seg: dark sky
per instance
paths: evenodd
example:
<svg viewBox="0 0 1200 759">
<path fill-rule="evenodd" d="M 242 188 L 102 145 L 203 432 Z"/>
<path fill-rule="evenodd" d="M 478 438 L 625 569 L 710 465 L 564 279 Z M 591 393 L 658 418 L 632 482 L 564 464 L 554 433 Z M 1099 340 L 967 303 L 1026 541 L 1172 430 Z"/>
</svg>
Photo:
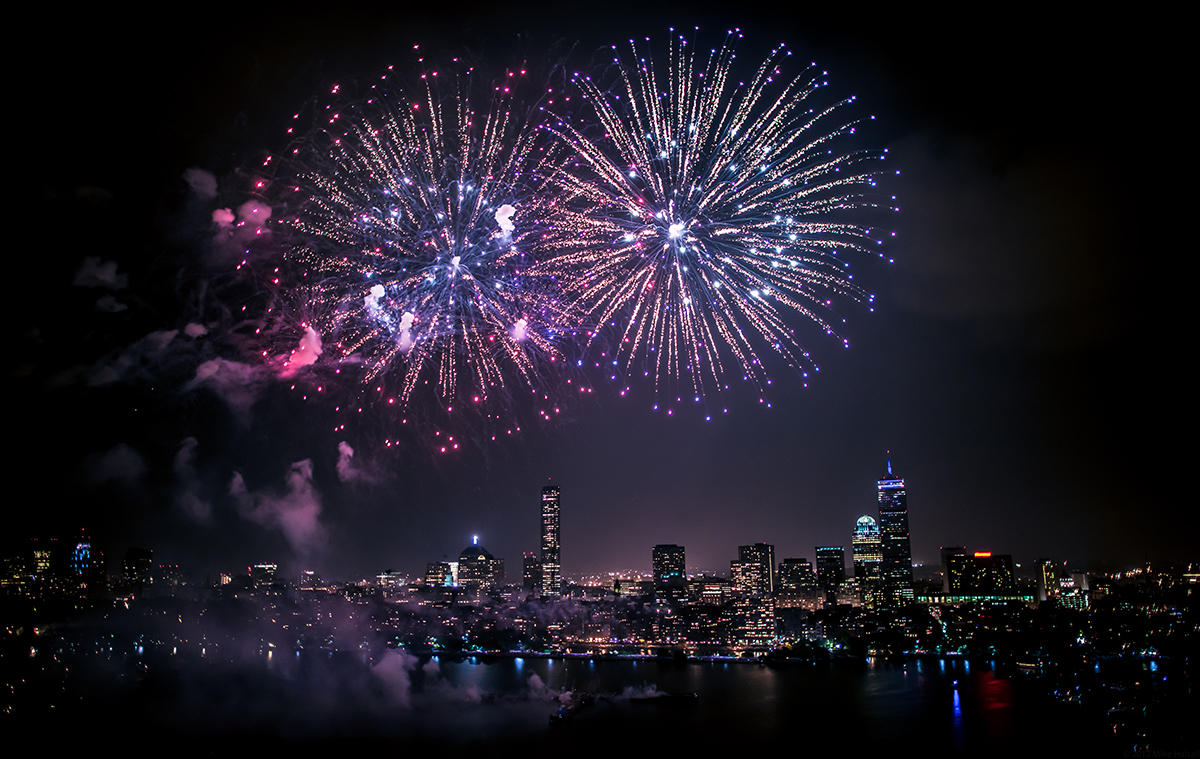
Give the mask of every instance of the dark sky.
<svg viewBox="0 0 1200 759">
<path fill-rule="evenodd" d="M 517 575 L 521 552 L 538 547 L 539 489 L 550 477 L 562 490 L 563 563 L 566 574 L 648 566 L 654 543 L 683 543 L 690 568 L 726 569 L 742 543 L 771 542 L 780 557 L 813 556 L 814 545 L 847 544 L 856 517 L 875 512 L 874 484 L 888 455 L 908 486 L 914 560 L 935 563 L 940 544 L 1011 553 L 1019 563 L 1044 554 L 1082 567 L 1195 558 L 1193 505 L 1183 497 L 1184 421 L 1195 416 L 1179 350 L 1185 298 L 1174 295 L 1189 271 L 1179 229 L 1162 212 L 1177 205 L 1176 110 L 1168 19 L 1058 17 L 1038 12 L 967 18 L 896 8 L 883 12 L 796 5 L 785 14 L 744 2 L 737 13 L 614 6 L 552 11 L 464 6 L 366 15 L 205 8 L 173 22 L 98 12 L 31 25 L 36 48 L 11 79 L 10 155 L 19 174 L 5 318 L 16 336 L 6 353 L 10 538 L 88 531 L 113 562 L 132 544 L 198 573 L 234 570 L 263 559 L 352 579 L 391 567 L 412 573 L 466 545 L 474 534 Z M 529 424 L 518 440 L 436 459 L 351 438 L 362 480 L 341 482 L 327 407 L 297 402 L 278 381 L 256 385 L 246 415 L 192 382 L 198 362 L 220 354 L 220 336 L 175 337 L 168 352 L 146 336 L 192 322 L 197 303 L 218 300 L 204 207 L 181 177 L 193 165 L 218 177 L 220 206 L 241 203 L 243 170 L 284 144 L 283 129 L 297 107 L 337 81 L 410 60 L 413 43 L 434 55 L 464 50 L 501 66 L 565 40 L 581 51 L 698 25 L 715 46 L 732 26 L 743 28 L 742 56 L 754 62 L 780 41 L 829 70 L 831 88 L 878 118 L 861 139 L 889 151 L 900 206 L 890 264 L 856 260 L 857 279 L 877 295 L 875 313 L 847 304 L 849 351 L 815 337 L 806 342 L 823 370 L 807 387 L 776 371 L 771 410 L 731 393 L 729 415 L 714 420 L 653 414 L 646 403 L 599 391 L 550 429 Z M 319 507 L 320 534 L 298 545 L 267 512 L 298 504 Z M 122 289 L 73 284 L 87 257 L 116 262 Z M 229 490 L 236 471 L 246 487 L 241 512 Z M 110 312 L 97 302 L 107 295 L 127 308 Z M 311 480 L 290 467 L 311 460 Z M 105 365 L 120 379 L 96 382 Z"/>
</svg>

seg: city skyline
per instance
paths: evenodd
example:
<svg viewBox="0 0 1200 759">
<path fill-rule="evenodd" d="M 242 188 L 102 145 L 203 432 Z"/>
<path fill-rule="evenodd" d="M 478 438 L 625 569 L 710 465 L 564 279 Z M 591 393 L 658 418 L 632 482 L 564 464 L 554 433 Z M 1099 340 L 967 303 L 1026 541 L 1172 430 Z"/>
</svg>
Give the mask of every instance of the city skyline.
<svg viewBox="0 0 1200 759">
<path fill-rule="evenodd" d="M 1111 51 L 1139 35 L 1111 22 L 1052 17 L 1033 28 L 1014 17 L 982 31 L 965 25 L 945 34 L 941 15 L 909 9 L 860 14 L 829 7 L 781 15 L 751 6 L 736 14 L 709 10 L 511 16 L 500 10 L 383 12 L 367 20 L 302 10 L 278 16 L 261 11 L 235 32 L 205 20 L 136 37 L 119 19 L 78 16 L 54 24 L 53 60 L 32 74 L 31 109 L 47 129 L 40 147 L 18 157 L 18 219 L 39 238 L 15 257 L 5 315 L 16 336 L 4 374 L 7 426 L 16 442 L 3 470 L 11 483 L 37 483 L 38 499 L 13 513 L 9 536 L 68 536 L 85 526 L 111 563 L 130 545 L 200 573 L 269 560 L 329 577 L 368 577 L 388 566 L 417 573 L 428 561 L 456 555 L 471 534 L 514 571 L 523 552 L 540 551 L 537 488 L 549 478 L 569 496 L 561 515 L 565 576 L 647 565 L 648 546 L 685 545 L 690 566 L 726 568 L 738 546 L 771 543 L 778 558 L 813 556 L 814 546 L 848 545 L 854 519 L 877 512 L 877 476 L 889 450 L 906 483 L 912 560 L 934 567 L 944 545 L 1009 555 L 1021 565 L 1046 555 L 1085 568 L 1195 559 L 1188 530 L 1165 528 L 1195 520 L 1182 494 L 1183 453 L 1165 443 L 1189 406 L 1175 362 L 1181 303 L 1159 288 L 1157 263 L 1185 249 L 1158 217 L 1156 161 L 1130 161 L 1127 145 L 1153 145 L 1173 103 L 1170 77 L 1144 77 Z M 655 410 L 654 386 L 585 374 L 595 391 L 500 442 L 472 440 L 445 456 L 431 456 L 423 438 L 442 431 L 430 421 L 417 433 L 383 413 L 350 430 L 334 430 L 332 408 L 359 396 L 354 388 L 328 387 L 310 393 L 302 372 L 286 380 L 264 366 L 199 376 L 206 361 L 233 361 L 228 318 L 257 294 L 214 290 L 240 263 L 213 249 L 212 213 L 248 198 L 247 172 L 284 148 L 293 113 L 340 82 L 363 82 L 390 64 L 415 77 L 419 55 L 434 61 L 467 50 L 483 70 L 531 60 L 561 41 L 583 68 L 604 63 L 597 52 L 643 35 L 664 46 L 672 32 L 696 26 L 703 44 L 719 45 L 732 27 L 747 63 L 781 42 L 828 72 L 830 102 L 853 95 L 861 148 L 888 151 L 887 166 L 902 171 L 881 188 L 902 210 L 877 222 L 898 234 L 884 246 L 893 263 L 847 256 L 857 284 L 877 297 L 871 305 L 838 304 L 850 348 L 820 332 L 801 337 L 821 371 L 806 376 L 774 364 L 766 400 L 736 385 L 668 415 Z M 1112 119 L 1113 90 L 1144 93 L 1129 125 Z M 215 178 L 217 198 L 203 199 L 183 175 L 195 167 Z M 295 507 L 305 520 L 283 521 L 280 510 Z M 1144 250 L 1156 263 L 1129 265 Z"/>
<path fill-rule="evenodd" d="M 686 545 L 654 544 L 649 565 L 595 567 L 567 573 L 562 570 L 560 528 L 560 489 L 552 484 L 541 488 L 539 503 L 540 515 L 539 551 L 520 551 L 525 566 L 506 577 L 502 558 L 497 559 L 499 568 L 495 583 L 529 584 L 531 566 L 538 594 L 558 597 L 561 588 L 583 578 L 629 573 L 652 576 L 655 588 L 672 578 L 679 580 L 707 575 L 725 577 L 772 595 L 780 586 L 785 563 L 807 562 L 807 558 L 777 554 L 775 544 L 764 542 L 736 547 L 737 558 L 724 563 L 688 565 L 685 559 Z M 914 580 L 928 581 L 935 573 L 941 575 L 944 592 L 953 590 L 951 577 L 962 575 L 963 569 L 954 569 L 954 559 L 970 560 L 965 546 L 941 546 L 939 562 L 908 562 L 906 571 L 897 571 L 896 564 L 907 552 L 907 502 L 904 480 L 893 473 L 889 457 L 883 478 L 877 481 L 879 515 L 889 512 L 899 549 L 893 549 L 892 568 L 894 579 L 890 588 L 884 573 L 885 562 L 882 531 L 874 518 L 866 514 L 857 518 L 849 532 L 851 549 L 848 554 L 844 545 L 813 546 L 814 561 L 807 565 L 817 586 L 825 589 L 833 599 L 842 583 L 853 580 L 854 588 L 869 605 L 912 602 Z M 60 550 L 69 550 L 71 568 L 85 565 L 102 571 L 107 568 L 92 561 L 98 557 L 117 567 L 119 555 L 92 554 L 91 540 L 85 527 L 72 539 L 68 536 L 10 536 L 7 546 L 13 555 L 31 551 L 32 560 L 43 563 L 37 548 L 40 539 Z M 457 586 L 458 564 L 478 552 L 480 561 L 493 561 L 476 534 L 455 563 L 447 554 L 440 559 L 403 557 L 395 566 L 423 565 L 427 584 L 432 573 Z M 1043 561 L 1065 571 L 1066 560 L 1042 557 L 1015 563 L 1016 568 L 1029 567 L 1014 575 L 1037 580 Z M 1108 562 L 1074 563 L 1069 571 L 1079 573 L 1132 569 L 1143 565 L 1113 566 Z M 973 551 L 976 563 L 994 555 L 1006 561 L 1007 571 L 1014 576 L 1012 555 L 989 551 Z M 170 565 L 193 583 L 201 573 L 211 577 L 212 572 Z M 130 545 L 122 554 L 127 565 L 131 555 L 152 555 L 153 549 Z M 316 574 L 309 564 L 291 562 L 292 571 L 302 576 Z M 253 577 L 255 566 L 278 566 L 257 561 L 248 563 L 247 573 Z M 401 571 L 397 575 L 421 577 L 422 571 Z M 356 581 L 351 577 L 340 577 L 338 581 Z M 364 573 L 362 579 L 370 579 L 375 573 Z M 397 571 L 389 564 L 388 574 Z"/>
</svg>

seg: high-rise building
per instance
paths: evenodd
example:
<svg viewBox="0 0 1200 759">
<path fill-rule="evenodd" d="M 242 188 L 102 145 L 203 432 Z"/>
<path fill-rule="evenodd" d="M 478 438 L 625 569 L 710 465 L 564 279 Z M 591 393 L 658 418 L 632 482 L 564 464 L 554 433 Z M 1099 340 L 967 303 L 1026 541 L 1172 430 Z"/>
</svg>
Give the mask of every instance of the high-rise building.
<svg viewBox="0 0 1200 759">
<path fill-rule="evenodd" d="M 124 557 L 122 582 L 129 590 L 139 596 L 145 592 L 145 586 L 151 583 L 152 577 L 152 550 L 130 547 L 126 552 Z"/>
<path fill-rule="evenodd" d="M 967 556 L 966 552 L 959 554 L 951 554 L 947 556 L 950 580 L 949 593 L 955 595 L 984 596 L 1003 596 L 1013 594 L 1015 589 L 1013 566 L 1011 555 L 994 554 L 990 552 L 976 552 Z"/>
<path fill-rule="evenodd" d="M 805 558 L 787 558 L 778 566 L 779 584 L 781 589 L 795 591 L 813 589 L 817 587 L 816 577 L 811 563 Z"/>
<path fill-rule="evenodd" d="M 673 544 L 661 544 L 653 546 L 652 557 L 652 569 L 655 588 L 672 582 L 682 583 L 685 578 L 685 547 Z"/>
<path fill-rule="evenodd" d="M 654 592 L 657 600 L 682 602 L 687 599 L 685 552 L 684 546 L 670 544 L 661 544 L 654 546 L 652 553 L 652 573 Z"/>
<path fill-rule="evenodd" d="M 858 519 L 852 536 L 852 545 L 854 573 L 865 606 L 869 609 L 874 609 L 882 604 L 882 540 L 880 530 L 875 520 L 871 516 L 865 515 Z"/>
<path fill-rule="evenodd" d="M 957 581 L 952 579 L 952 571 L 950 563 L 950 558 L 954 556 L 962 556 L 966 554 L 966 547 L 958 546 L 941 547 L 941 566 L 943 578 L 943 592 L 947 594 L 951 593 L 952 585 Z M 958 570 L 959 565 L 956 565 L 954 572 Z"/>
<path fill-rule="evenodd" d="M 908 513 L 904 480 L 894 474 L 889 459 L 886 472 L 878 481 L 879 524 L 882 543 L 882 572 L 885 601 L 898 606 L 910 603 L 914 600 Z"/>
<path fill-rule="evenodd" d="M 505 576 L 504 563 L 503 559 L 495 558 L 483 547 L 478 544 L 478 538 L 474 537 L 472 543 L 460 552 L 458 563 L 458 584 L 463 585 L 473 585 L 483 590 L 491 590 L 502 585 Z"/>
<path fill-rule="evenodd" d="M 557 597 L 561 595 L 562 587 L 560 556 L 560 490 L 552 485 L 546 485 L 541 492 L 542 520 L 541 551 L 542 577 L 541 589 L 544 596 Z"/>
<path fill-rule="evenodd" d="M 836 605 L 838 592 L 845 581 L 845 555 L 844 546 L 825 546 L 816 548 L 816 557 L 818 582 L 825 592 L 827 601 L 831 604 Z"/>
<path fill-rule="evenodd" d="M 1035 577 L 1037 584 L 1037 596 L 1039 603 L 1055 597 L 1060 593 L 1060 587 L 1058 581 L 1058 565 L 1048 558 L 1038 558 L 1035 563 Z"/>
<path fill-rule="evenodd" d="M 523 589 L 527 591 L 540 590 L 542 582 L 542 567 L 539 554 L 532 552 L 523 552 L 523 581 L 522 585 Z"/>
<path fill-rule="evenodd" d="M 443 561 L 427 563 L 427 567 L 425 575 L 425 585 L 434 588 L 454 584 L 451 564 Z"/>
<path fill-rule="evenodd" d="M 748 592 L 759 594 L 774 594 L 776 584 L 774 575 L 775 563 L 775 550 L 774 545 L 763 543 L 758 543 L 752 545 L 739 547 L 739 560 L 742 565 L 742 574 L 746 579 Z"/>
<path fill-rule="evenodd" d="M 257 589 L 269 587 L 275 582 L 278 565 L 264 562 L 248 568 L 252 586 Z"/>
</svg>

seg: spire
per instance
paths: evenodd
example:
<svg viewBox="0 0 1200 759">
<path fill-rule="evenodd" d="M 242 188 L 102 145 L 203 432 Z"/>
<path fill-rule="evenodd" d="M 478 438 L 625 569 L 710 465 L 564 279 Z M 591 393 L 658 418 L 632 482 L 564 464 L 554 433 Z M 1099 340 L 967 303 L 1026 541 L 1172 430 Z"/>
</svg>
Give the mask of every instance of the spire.
<svg viewBox="0 0 1200 759">
<path fill-rule="evenodd" d="M 893 471 L 890 456 L 890 450 L 887 451 L 886 466 L 885 471 L 879 479 L 882 480 L 888 480 L 897 479 L 897 478 Z"/>
</svg>

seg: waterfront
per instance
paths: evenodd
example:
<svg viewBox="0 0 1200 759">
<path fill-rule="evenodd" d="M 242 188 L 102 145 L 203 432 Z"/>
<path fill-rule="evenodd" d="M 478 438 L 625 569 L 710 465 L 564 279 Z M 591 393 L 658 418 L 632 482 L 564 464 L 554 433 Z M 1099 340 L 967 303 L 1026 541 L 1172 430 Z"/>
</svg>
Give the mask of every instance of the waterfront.
<svg viewBox="0 0 1200 759">
<path fill-rule="evenodd" d="M 60 652 L 64 685 L 32 691 L 6 722 L 16 731 L 69 737 L 81 745 L 122 725 L 121 739 L 151 745 L 169 743 L 185 756 L 285 748 L 303 753 L 328 750 L 514 748 L 551 742 L 584 755 L 605 754 L 620 746 L 689 751 L 750 747 L 830 750 L 838 746 L 878 752 L 904 746 L 944 755 L 1117 755 L 1128 749 L 1099 711 L 1055 698 L 1048 680 L 1013 671 L 994 672 L 991 661 L 958 657 L 912 659 L 898 664 L 843 658 L 819 663 L 791 661 L 769 666 L 753 660 L 516 656 L 417 656 L 404 650 L 276 652 L 219 661 L 195 653 L 158 648 L 134 654 L 79 657 Z M 1133 669 L 1164 674 L 1153 661 Z M 571 707 L 563 720 L 550 720 L 563 706 Z M 1189 722 L 1183 712 L 1173 715 L 1176 725 Z"/>
<path fill-rule="evenodd" d="M 992 754 L 1015 750 L 1112 751 L 1099 724 L 1092 724 L 1068 706 L 1049 701 L 1032 680 L 998 678 L 986 663 L 973 665 L 965 659 L 910 661 L 903 664 L 834 665 L 790 664 L 773 668 L 750 662 L 666 662 L 657 660 L 519 659 L 482 663 L 477 660 L 440 663 L 433 686 L 483 693 L 517 694 L 533 680 L 550 692 L 585 691 L 597 695 L 596 702 L 566 719 L 557 732 L 580 746 L 599 735 L 623 735 L 660 744 L 699 749 L 716 745 L 823 747 L 850 740 L 857 747 L 880 749 L 909 744 L 943 754 Z M 663 694 L 698 694 L 693 703 Z M 544 724 L 528 725 L 529 735 L 545 729 Z M 414 681 L 419 696 L 423 683 Z"/>
</svg>

